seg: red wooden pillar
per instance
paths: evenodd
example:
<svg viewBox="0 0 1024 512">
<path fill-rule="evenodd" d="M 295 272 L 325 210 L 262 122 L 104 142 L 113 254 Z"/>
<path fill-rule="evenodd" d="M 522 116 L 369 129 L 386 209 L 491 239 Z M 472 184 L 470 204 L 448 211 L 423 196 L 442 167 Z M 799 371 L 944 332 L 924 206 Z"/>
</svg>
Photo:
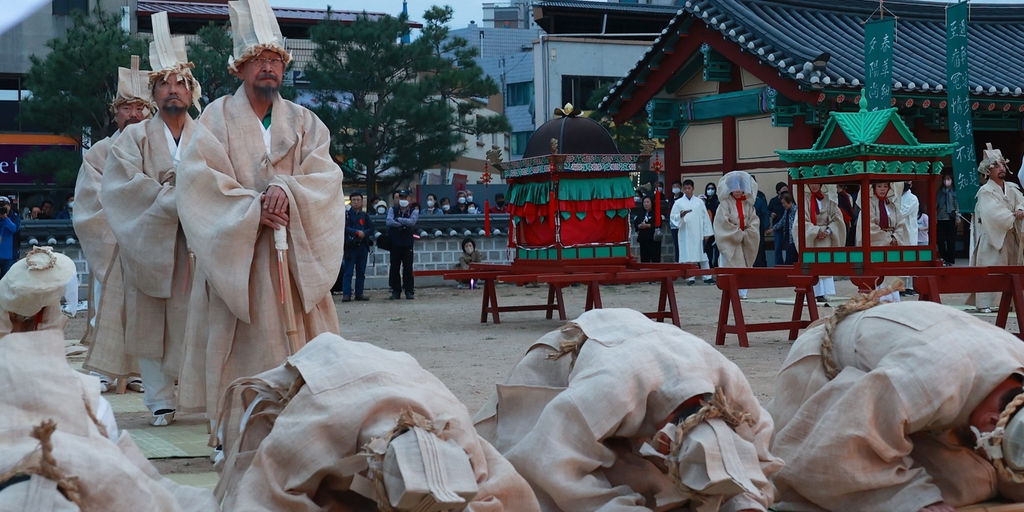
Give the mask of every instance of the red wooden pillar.
<svg viewBox="0 0 1024 512">
<path fill-rule="evenodd" d="M 731 171 L 736 170 L 737 154 L 737 131 L 736 118 L 732 116 L 725 116 L 722 120 L 722 132 L 723 174 Z"/>
<path fill-rule="evenodd" d="M 789 128 L 788 137 L 788 149 L 792 150 L 799 149 L 807 149 L 811 148 L 815 141 L 812 127 L 806 124 L 804 117 L 799 116 L 794 118 L 794 125 Z"/>
<path fill-rule="evenodd" d="M 681 180 L 681 143 L 678 129 L 672 129 L 665 141 L 664 148 L 665 153 L 664 170 L 666 183 L 670 184 L 675 180 Z"/>
</svg>

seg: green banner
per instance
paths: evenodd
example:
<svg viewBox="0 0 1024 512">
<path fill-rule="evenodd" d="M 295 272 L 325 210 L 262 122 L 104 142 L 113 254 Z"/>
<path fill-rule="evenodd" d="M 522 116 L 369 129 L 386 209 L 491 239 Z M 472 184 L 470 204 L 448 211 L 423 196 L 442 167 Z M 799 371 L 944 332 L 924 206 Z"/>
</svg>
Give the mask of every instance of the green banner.
<svg viewBox="0 0 1024 512">
<path fill-rule="evenodd" d="M 891 108 L 892 66 L 896 19 L 891 17 L 887 19 L 872 20 L 865 23 L 864 42 L 865 68 L 865 93 L 867 101 L 867 111 Z"/>
<path fill-rule="evenodd" d="M 961 212 L 970 213 L 974 212 L 975 196 L 980 185 L 978 181 L 975 144 L 972 123 L 972 110 L 968 74 L 968 35 L 967 30 L 968 4 L 965 0 L 946 9 L 947 44 L 946 65 L 947 66 L 948 122 L 951 143 L 958 144 L 952 156 L 958 203 Z"/>
</svg>

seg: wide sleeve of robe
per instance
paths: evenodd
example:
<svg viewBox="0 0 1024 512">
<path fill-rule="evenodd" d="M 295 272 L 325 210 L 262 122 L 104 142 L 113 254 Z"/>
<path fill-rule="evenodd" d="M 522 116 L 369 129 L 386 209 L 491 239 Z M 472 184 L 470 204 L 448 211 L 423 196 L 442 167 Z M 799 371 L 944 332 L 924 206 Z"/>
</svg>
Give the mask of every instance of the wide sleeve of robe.
<svg viewBox="0 0 1024 512">
<path fill-rule="evenodd" d="M 815 200 L 808 194 L 805 201 L 804 217 L 805 229 L 803 234 L 806 247 L 841 247 L 845 245 L 846 235 L 846 228 L 841 211 L 836 203 L 827 195 L 822 202 L 822 208 L 817 217 L 817 224 L 812 224 L 810 213 L 810 201 Z M 832 233 L 822 241 L 817 239 L 818 234 L 828 228 Z M 794 233 L 798 232 L 795 228 Z"/>
<path fill-rule="evenodd" d="M 1002 248 L 1007 232 L 1020 223 L 1014 218 L 1014 213 L 1008 206 L 1007 201 L 1003 193 L 993 182 L 989 182 L 978 190 L 975 214 L 979 220 L 978 227 L 983 230 L 990 245 L 998 251 Z"/>
<path fill-rule="evenodd" d="M 75 232 L 89 265 L 90 274 L 98 282 L 103 282 L 107 270 L 114 256 L 116 242 L 101 201 L 101 189 L 102 175 L 113 139 L 109 137 L 94 144 L 86 153 L 79 171 L 75 188 L 75 213 L 72 220 Z"/>
<path fill-rule="evenodd" d="M 110 225 L 119 246 L 119 254 L 123 267 L 125 283 L 154 298 L 170 298 L 173 281 L 178 225 L 174 168 L 164 134 L 165 126 L 159 117 L 129 126 L 113 145 L 104 170 L 102 192 Z M 188 119 L 180 140 L 185 145 L 194 130 L 194 122 Z"/>
<path fill-rule="evenodd" d="M 756 257 L 760 236 L 760 222 L 750 201 L 743 202 L 744 224 L 744 230 L 740 229 L 738 211 L 736 207 L 736 201 L 730 197 L 727 201 L 721 202 L 713 223 L 715 239 L 723 258 L 725 267 L 751 267 Z"/>
</svg>

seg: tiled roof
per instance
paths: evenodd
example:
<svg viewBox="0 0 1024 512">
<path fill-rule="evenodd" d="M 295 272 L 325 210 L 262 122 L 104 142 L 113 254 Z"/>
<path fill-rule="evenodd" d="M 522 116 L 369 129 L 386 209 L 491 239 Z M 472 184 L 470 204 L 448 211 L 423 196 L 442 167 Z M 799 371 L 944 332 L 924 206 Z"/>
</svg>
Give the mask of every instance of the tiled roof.
<svg viewBox="0 0 1024 512">
<path fill-rule="evenodd" d="M 784 76 L 806 86 L 819 85 L 829 89 L 858 90 L 864 82 L 863 24 L 879 6 L 876 2 L 859 0 L 831 0 L 824 2 L 809 0 L 685 0 L 668 26 L 630 72 L 612 89 L 599 108 L 605 110 L 619 102 L 622 90 L 664 47 L 669 40 L 691 19 L 697 19 Z M 1024 4 L 988 4 L 972 2 L 968 27 L 969 42 L 970 84 L 973 95 L 1022 96 L 1024 60 Z M 893 93 L 940 92 L 946 87 L 945 3 L 916 1 L 888 1 L 883 5 L 898 18 L 893 68 Z M 826 51 L 831 57 L 824 72 L 815 71 L 810 61 Z"/>
<path fill-rule="evenodd" d="M 229 15 L 229 8 L 227 4 L 217 3 L 205 3 L 169 0 L 139 0 L 137 4 L 137 14 L 142 15 L 150 15 L 165 11 L 172 15 L 176 15 L 180 17 L 192 17 L 216 19 L 227 19 Z M 325 18 L 327 11 L 320 9 L 294 8 L 288 7 L 273 7 L 274 12 L 279 21 L 314 24 Z M 362 13 L 357 11 L 332 10 L 332 18 L 345 22 L 353 22 Z M 370 19 L 375 19 L 386 14 L 384 13 L 367 13 Z"/>
</svg>

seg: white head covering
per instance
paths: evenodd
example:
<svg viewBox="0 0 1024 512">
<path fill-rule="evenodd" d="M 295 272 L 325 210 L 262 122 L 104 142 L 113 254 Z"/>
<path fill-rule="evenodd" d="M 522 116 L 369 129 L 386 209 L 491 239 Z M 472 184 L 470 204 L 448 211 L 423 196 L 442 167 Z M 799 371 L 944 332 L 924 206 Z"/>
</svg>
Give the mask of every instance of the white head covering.
<svg viewBox="0 0 1024 512">
<path fill-rule="evenodd" d="M 731 171 L 723 176 L 719 181 L 717 189 L 717 193 L 720 200 L 724 201 L 733 191 L 738 190 L 743 191 L 746 196 L 746 201 L 753 204 L 756 199 L 757 190 L 757 184 L 752 178 L 750 174 L 744 171 Z"/>
<path fill-rule="evenodd" d="M 201 95 L 201 88 L 191 71 L 195 64 L 188 61 L 184 36 L 171 37 L 169 28 L 167 12 L 161 12 L 151 16 L 154 40 L 150 43 L 150 62 L 152 70 L 149 75 L 149 82 L 150 88 L 154 81 L 161 78 L 165 79 L 172 74 L 176 75 L 178 81 L 186 81 L 191 91 L 192 103 L 196 108 L 201 110 L 199 99 Z"/>
<path fill-rule="evenodd" d="M 997 163 L 1003 163 L 1004 167 L 1008 165 L 1008 160 L 1004 158 L 1000 150 L 994 149 L 991 143 L 987 143 L 984 152 L 984 158 L 979 164 L 978 169 L 978 173 L 986 176 L 990 176 L 990 168 Z"/>
<path fill-rule="evenodd" d="M 241 64 L 267 50 L 280 54 L 286 66 L 291 59 L 291 55 L 284 49 L 284 39 L 272 9 L 267 0 L 237 0 L 229 2 L 229 13 L 234 45 L 233 55 L 228 57 L 228 68 L 232 73 L 237 74 Z"/>
<path fill-rule="evenodd" d="M 146 105 L 147 110 L 151 110 L 152 100 L 151 91 L 148 86 L 149 80 L 149 71 L 139 71 L 140 59 L 138 55 L 131 55 L 131 68 L 118 67 L 118 84 L 116 96 L 110 107 L 111 112 L 115 112 L 122 104 L 136 102 L 141 102 Z"/>
<path fill-rule="evenodd" d="M 0 309 L 23 316 L 33 316 L 47 306 L 58 306 L 65 289 L 65 284 L 76 273 L 76 267 L 73 261 L 65 255 L 53 252 L 51 247 L 34 247 L 26 257 L 14 263 L 8 272 L 0 281 Z"/>
</svg>

